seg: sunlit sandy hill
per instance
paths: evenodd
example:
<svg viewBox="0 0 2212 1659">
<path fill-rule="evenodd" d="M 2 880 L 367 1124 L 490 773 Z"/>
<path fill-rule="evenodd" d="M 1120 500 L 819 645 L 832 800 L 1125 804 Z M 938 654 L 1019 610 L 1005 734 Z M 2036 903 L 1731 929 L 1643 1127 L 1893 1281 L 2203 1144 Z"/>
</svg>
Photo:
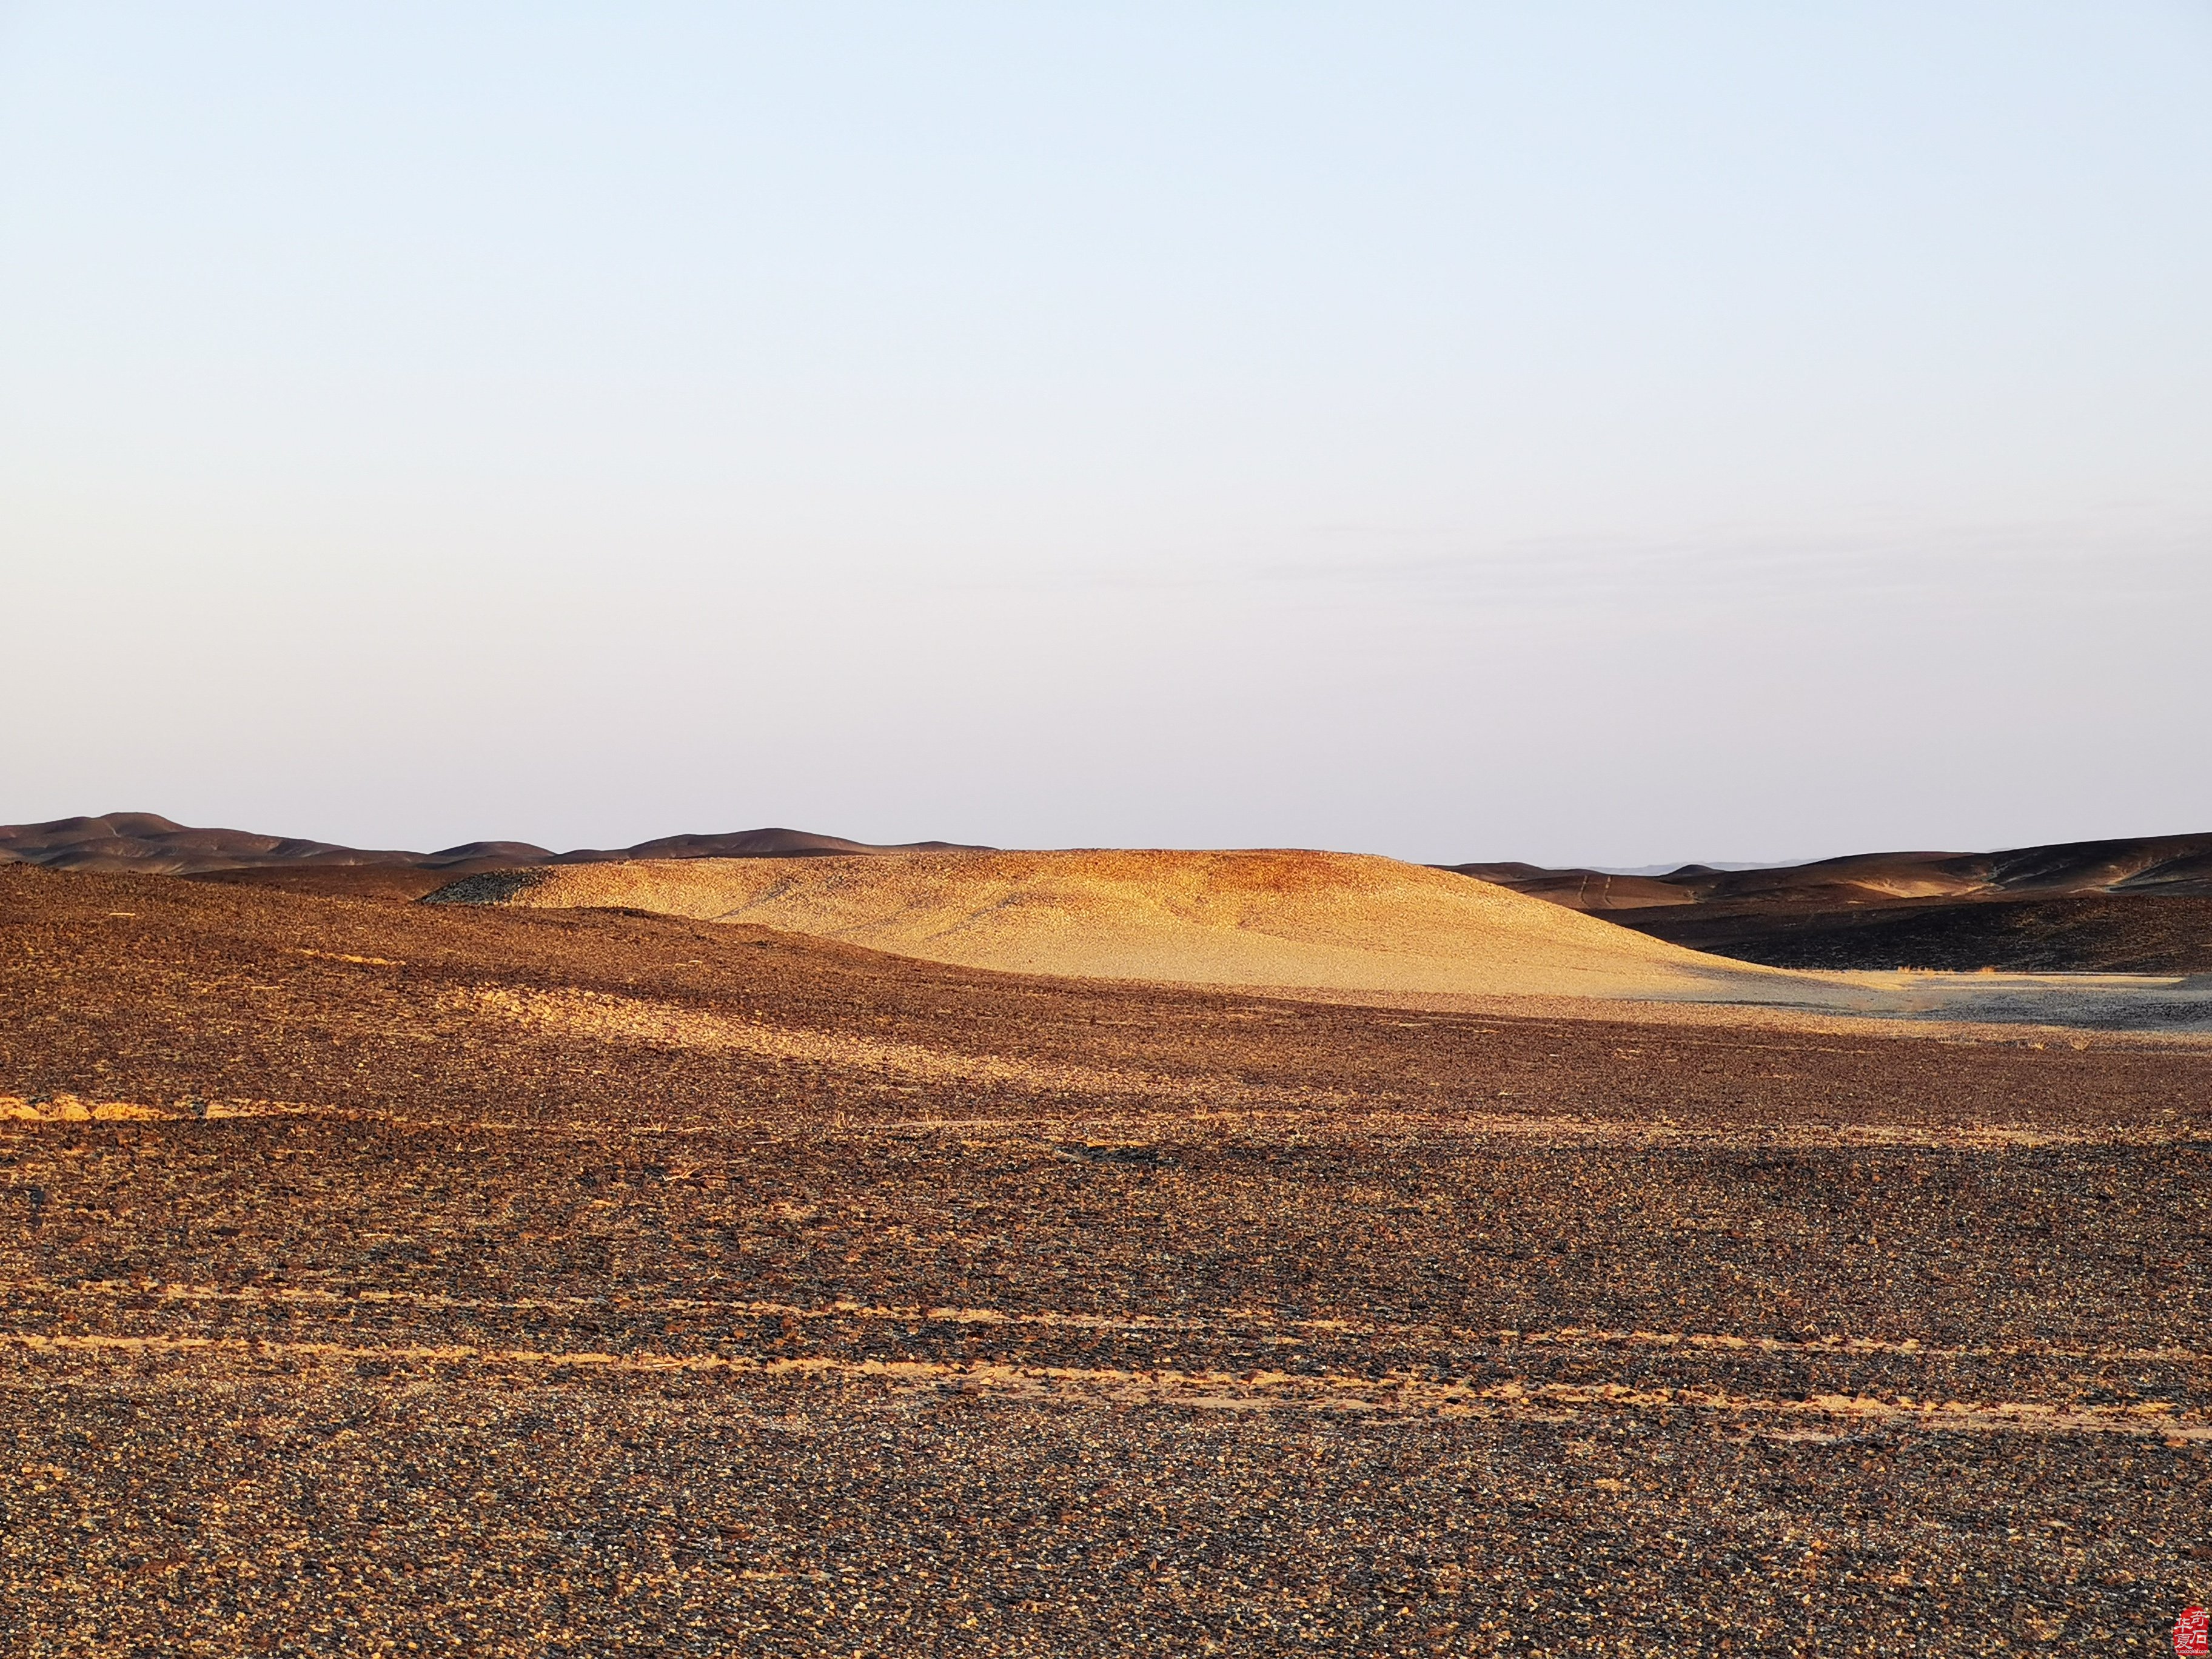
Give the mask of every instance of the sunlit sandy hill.
<svg viewBox="0 0 2212 1659">
<path fill-rule="evenodd" d="M 445 890 L 440 900 L 555 908 L 619 908 L 696 919 L 750 923 L 943 963 L 1009 971 L 1185 983 L 1400 993 L 1656 997 L 1711 994 L 1718 986 L 1771 973 L 1721 962 L 1475 879 L 1378 857 L 1303 851 L 1068 851 L 958 853 L 775 861 L 707 859 L 550 867 L 474 877 Z"/>
</svg>

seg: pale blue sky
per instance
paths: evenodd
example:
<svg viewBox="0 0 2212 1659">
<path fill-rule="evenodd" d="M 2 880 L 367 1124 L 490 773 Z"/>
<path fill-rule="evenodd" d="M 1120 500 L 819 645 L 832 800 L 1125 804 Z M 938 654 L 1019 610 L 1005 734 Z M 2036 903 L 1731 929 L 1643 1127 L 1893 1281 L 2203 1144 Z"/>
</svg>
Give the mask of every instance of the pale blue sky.
<svg viewBox="0 0 2212 1659">
<path fill-rule="evenodd" d="M 14 695 L 0 746 L 0 822 L 118 809 L 384 845 L 515 836 L 564 846 L 779 822 L 878 840 L 935 836 L 1009 844 L 1312 844 L 1431 859 L 1745 859 L 2212 829 L 2212 9 L 2197 3 L 1742 4 L 620 7 L 0 5 L 0 627 Z"/>
</svg>

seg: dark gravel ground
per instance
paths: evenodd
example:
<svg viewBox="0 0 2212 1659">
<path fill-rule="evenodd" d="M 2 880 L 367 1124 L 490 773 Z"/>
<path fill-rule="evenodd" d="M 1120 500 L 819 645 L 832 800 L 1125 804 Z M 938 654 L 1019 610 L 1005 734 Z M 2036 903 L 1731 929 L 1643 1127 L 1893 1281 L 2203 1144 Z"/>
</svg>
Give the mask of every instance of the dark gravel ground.
<svg viewBox="0 0 2212 1659">
<path fill-rule="evenodd" d="M 0 1653 L 331 1653 L 2161 1652 L 2179 1608 L 2212 1596 L 2212 1366 L 2205 1354 L 2212 1046 L 2035 1032 L 2006 1042 L 1425 1014 L 975 974 L 745 931 L 612 915 L 435 910 L 171 881 L 1 869 L 0 1301 Z M 642 1027 L 562 1024 L 574 1010 L 660 1010 Z"/>
</svg>

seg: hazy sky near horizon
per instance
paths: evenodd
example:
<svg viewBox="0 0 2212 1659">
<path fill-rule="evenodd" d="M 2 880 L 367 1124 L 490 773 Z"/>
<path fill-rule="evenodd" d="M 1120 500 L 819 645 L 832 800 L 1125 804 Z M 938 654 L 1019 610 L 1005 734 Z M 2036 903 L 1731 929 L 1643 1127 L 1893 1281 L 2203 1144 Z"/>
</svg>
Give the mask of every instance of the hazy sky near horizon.
<svg viewBox="0 0 2212 1659">
<path fill-rule="evenodd" d="M 389 847 L 517 836 L 562 847 L 779 823 L 879 841 L 933 836 L 1012 845 L 1316 845 L 1438 860 L 1751 860 L 2212 829 L 2212 9 L 2195 1 L 1514 5 L 0 5 L 0 637 L 13 694 L 0 740 L 0 822 L 117 810 Z"/>
</svg>

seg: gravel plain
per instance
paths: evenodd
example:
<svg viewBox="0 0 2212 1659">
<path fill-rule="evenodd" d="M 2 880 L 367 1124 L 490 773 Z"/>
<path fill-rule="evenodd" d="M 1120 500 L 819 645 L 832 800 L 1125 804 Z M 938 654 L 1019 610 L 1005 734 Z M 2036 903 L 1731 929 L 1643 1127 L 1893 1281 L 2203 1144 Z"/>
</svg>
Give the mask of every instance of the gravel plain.
<svg viewBox="0 0 2212 1659">
<path fill-rule="evenodd" d="M 737 927 L 600 912 L 468 910 L 4 866 L 0 867 L 0 1644 L 25 1654 L 2154 1653 L 2181 1607 L 2212 1598 L 2212 1045 L 2088 1032 L 1979 1040 L 1869 1023 L 1863 1034 L 1441 1013 L 989 974 Z"/>
</svg>

